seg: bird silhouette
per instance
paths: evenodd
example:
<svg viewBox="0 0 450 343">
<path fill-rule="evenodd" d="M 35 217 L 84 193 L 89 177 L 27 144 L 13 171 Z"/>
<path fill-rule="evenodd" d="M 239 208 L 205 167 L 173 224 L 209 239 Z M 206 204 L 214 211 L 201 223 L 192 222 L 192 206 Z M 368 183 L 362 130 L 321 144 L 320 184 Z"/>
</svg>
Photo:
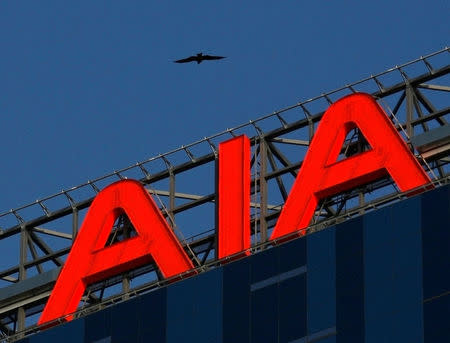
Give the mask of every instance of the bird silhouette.
<svg viewBox="0 0 450 343">
<path fill-rule="evenodd" d="M 175 60 L 174 63 L 182 63 L 197 62 L 197 64 L 200 64 L 202 61 L 207 60 L 217 60 L 225 58 L 226 57 L 221 56 L 205 55 L 202 54 L 204 53 L 197 53 L 199 54 L 195 55 L 183 59 L 177 60 Z"/>
</svg>

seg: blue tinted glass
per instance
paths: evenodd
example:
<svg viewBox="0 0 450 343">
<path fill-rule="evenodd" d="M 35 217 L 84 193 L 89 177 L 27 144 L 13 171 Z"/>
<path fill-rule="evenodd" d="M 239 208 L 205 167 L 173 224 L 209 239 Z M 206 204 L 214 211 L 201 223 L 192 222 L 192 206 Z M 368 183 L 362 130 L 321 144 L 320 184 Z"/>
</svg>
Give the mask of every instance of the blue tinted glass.
<svg viewBox="0 0 450 343">
<path fill-rule="evenodd" d="M 167 290 L 167 327 L 166 334 L 168 343 L 189 342 L 222 342 L 222 269 L 220 268 L 198 275 L 197 276 L 169 286 Z"/>
<path fill-rule="evenodd" d="M 115 342 L 137 342 L 138 332 L 138 305 L 141 298 L 135 298 L 111 307 L 111 340 Z"/>
<path fill-rule="evenodd" d="M 364 216 L 365 310 L 365 328 L 366 342 L 394 341 L 423 342 L 422 299 L 421 223 L 421 209 L 420 198 L 413 198 L 370 213 Z"/>
<path fill-rule="evenodd" d="M 364 342 L 364 295 L 363 250 L 363 233 L 362 216 L 337 225 L 336 230 L 336 314 L 337 342 L 342 343 Z"/>
<path fill-rule="evenodd" d="M 330 337 L 324 338 L 315 342 L 319 343 L 336 343 L 336 336 L 332 336 Z"/>
<path fill-rule="evenodd" d="M 79 320 L 74 320 L 63 325 L 57 326 L 48 330 L 46 330 L 35 335 L 30 337 L 29 343 L 46 343 L 53 342 L 76 343 L 84 343 L 85 325 L 84 319 L 77 319 Z"/>
<path fill-rule="evenodd" d="M 223 269 L 223 342 L 248 343 L 250 339 L 250 268 L 249 257 L 242 260 L 225 265 Z"/>
<path fill-rule="evenodd" d="M 166 342 L 166 300 L 167 288 L 162 288 L 145 295 L 141 296 L 137 311 L 138 321 L 138 343 L 155 342 Z"/>
<path fill-rule="evenodd" d="M 428 301 L 424 302 L 424 330 L 425 342 L 450 342 L 450 294 Z"/>
<path fill-rule="evenodd" d="M 450 270 L 450 221 L 449 217 L 450 209 L 450 186 L 445 186 L 422 195 L 422 229 L 423 251 L 423 276 L 424 298 L 425 300 L 442 294 L 446 292 L 450 291 L 450 273 L 447 272 Z"/>
<path fill-rule="evenodd" d="M 302 237 L 283 244 L 278 247 L 279 264 L 278 271 L 280 273 L 287 272 L 302 266 L 306 265 L 306 238 Z"/>
<path fill-rule="evenodd" d="M 85 342 L 91 342 L 105 338 L 111 336 L 111 308 L 107 308 L 97 312 L 96 312 L 84 318 L 85 322 Z"/>
<path fill-rule="evenodd" d="M 393 269 L 391 262 L 393 258 L 392 235 L 393 229 L 390 224 L 390 208 L 384 208 L 373 212 L 369 213 L 364 216 L 365 271 L 365 291 L 366 310 L 365 314 L 366 320 L 366 339 L 368 343 L 388 340 L 392 327 L 391 323 L 392 319 L 390 302 L 394 300 L 391 288 L 393 283 L 392 277 Z M 378 321 L 380 324 L 376 325 Z"/>
<path fill-rule="evenodd" d="M 279 342 L 282 343 L 288 342 L 306 336 L 307 332 L 306 291 L 306 275 L 302 274 L 283 281 L 279 283 L 279 322 L 278 326 L 279 334 Z"/>
<path fill-rule="evenodd" d="M 106 337 L 102 339 L 94 341 L 95 342 L 88 342 L 91 343 L 111 343 L 112 341 L 111 337 L 109 336 L 110 337 Z"/>
<path fill-rule="evenodd" d="M 272 342 L 278 342 L 278 284 L 272 284 L 272 285 L 253 291 L 251 297 L 251 343 Z"/>
<path fill-rule="evenodd" d="M 278 249 L 272 248 L 258 253 L 252 256 L 251 257 L 251 282 L 254 283 L 274 276 L 278 274 Z"/>
<path fill-rule="evenodd" d="M 331 227 L 307 236 L 307 292 L 308 314 L 308 335 L 336 325 L 336 271 L 335 228 Z"/>
<path fill-rule="evenodd" d="M 324 342 L 322 341 L 335 342 L 336 340 L 336 336 L 337 332 L 336 331 L 336 327 L 329 327 L 329 328 L 322 330 L 312 334 L 308 335 L 308 342 Z"/>
</svg>

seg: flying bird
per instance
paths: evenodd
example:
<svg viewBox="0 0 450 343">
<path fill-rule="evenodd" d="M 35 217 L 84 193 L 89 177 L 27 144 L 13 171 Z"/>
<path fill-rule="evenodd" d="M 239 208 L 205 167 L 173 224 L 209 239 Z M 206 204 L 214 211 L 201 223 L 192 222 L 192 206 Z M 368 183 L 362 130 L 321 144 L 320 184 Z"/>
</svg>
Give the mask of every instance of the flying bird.
<svg viewBox="0 0 450 343">
<path fill-rule="evenodd" d="M 197 64 L 200 64 L 202 61 L 207 60 L 217 60 L 225 58 L 226 57 L 221 56 L 205 55 L 201 54 L 203 53 L 197 53 L 199 54 L 195 55 L 182 59 L 174 61 L 174 63 L 180 63 L 197 62 Z"/>
</svg>

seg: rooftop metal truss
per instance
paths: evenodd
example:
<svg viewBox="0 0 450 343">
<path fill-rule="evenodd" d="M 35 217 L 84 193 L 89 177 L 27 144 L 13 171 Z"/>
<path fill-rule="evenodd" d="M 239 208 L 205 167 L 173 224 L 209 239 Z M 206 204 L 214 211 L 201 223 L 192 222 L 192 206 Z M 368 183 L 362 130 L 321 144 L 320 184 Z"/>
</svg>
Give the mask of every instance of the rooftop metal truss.
<svg viewBox="0 0 450 343">
<path fill-rule="evenodd" d="M 24 334 L 37 330 L 36 322 L 50 293 L 86 212 L 95 196 L 102 188 L 115 181 L 126 178 L 138 179 L 154 197 L 171 225 L 200 270 L 208 270 L 218 264 L 215 254 L 216 235 L 215 231 L 216 167 L 218 143 L 241 134 L 251 137 L 252 155 L 251 163 L 252 173 L 251 204 L 252 250 L 257 251 L 271 246 L 268 238 L 291 187 L 322 115 L 329 105 L 343 96 L 356 92 L 365 92 L 373 95 L 389 116 L 437 187 L 450 181 L 450 127 L 448 123 L 450 119 L 450 80 L 449 47 L 405 64 L 275 112 L 260 118 L 112 173 L 4 213 L 0 214 L 0 249 L 15 246 L 16 255 L 8 258 L 14 265 L 0 265 L 0 336 L 5 341 L 13 341 Z M 319 204 L 308 232 L 313 232 L 405 197 L 389 177 L 326 199 Z M 90 285 L 83 298 L 84 303 L 75 316 L 81 316 L 132 296 L 164 285 L 168 281 L 163 279 L 153 264 L 141 268 L 94 285 Z M 357 129 L 347 137 L 341 152 L 342 159 L 365 150 L 368 144 Z M 111 233 L 109 244 L 134 235 L 134 229 L 124 215 L 116 223 Z"/>
</svg>

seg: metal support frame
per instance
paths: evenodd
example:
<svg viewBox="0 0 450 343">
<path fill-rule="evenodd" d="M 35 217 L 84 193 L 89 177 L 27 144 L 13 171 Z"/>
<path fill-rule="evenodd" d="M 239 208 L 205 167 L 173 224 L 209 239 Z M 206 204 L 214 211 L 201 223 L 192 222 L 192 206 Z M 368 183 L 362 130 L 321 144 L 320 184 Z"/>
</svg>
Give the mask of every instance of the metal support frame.
<svg viewBox="0 0 450 343">
<path fill-rule="evenodd" d="M 266 219 L 267 215 L 267 208 L 268 190 L 266 177 L 267 171 L 267 145 L 264 139 L 261 139 L 259 143 L 260 150 L 259 157 L 259 186 L 259 197 L 260 205 L 259 224 L 260 238 L 260 242 L 266 242 L 268 238 L 268 228 Z"/>
<path fill-rule="evenodd" d="M 80 213 L 89 207 L 93 199 L 103 186 L 117 180 L 140 175 L 140 181 L 158 201 L 163 213 L 173 228 L 180 231 L 179 235 L 186 250 L 196 261 L 198 267 L 205 269 L 214 267 L 217 262 L 214 257 L 216 242 L 214 227 L 217 223 L 204 223 L 198 214 L 188 225 L 180 218 L 185 214 L 200 210 L 205 206 L 217 206 L 217 179 L 216 168 L 218 143 L 244 132 L 251 138 L 252 152 L 252 206 L 254 213 L 251 220 L 254 236 L 253 243 L 259 250 L 268 245 L 269 234 L 287 197 L 290 185 L 296 177 L 315 128 L 329 104 L 345 95 L 369 88 L 400 131 L 405 130 L 408 140 L 416 134 L 430 131 L 448 122 L 450 111 L 448 94 L 450 86 L 442 84 L 450 72 L 450 63 L 437 65 L 434 59 L 448 59 L 450 50 L 445 49 L 365 79 L 275 112 L 258 119 L 128 167 L 5 213 L 0 214 L 0 243 L 14 240 L 20 244 L 17 250 L 17 263 L 0 271 L 0 287 L 20 283 L 26 279 L 64 265 L 63 259 L 69 251 L 78 231 Z M 323 200 L 317 209 L 310 231 L 314 231 L 326 226 L 366 212 L 402 197 L 388 177 L 363 187 Z M 140 289 L 147 289 L 165 284 L 154 265 L 150 264 L 89 287 L 89 294 L 85 296 L 86 306 L 83 311 L 103 306 L 111 299 L 105 296 L 105 290 L 112 287 L 116 294 L 138 294 Z M 29 291 L 29 302 L 18 301 L 8 306 L 8 310 L 0 313 L 0 332 L 7 336 L 25 329 L 26 318 L 41 311 L 53 281 L 49 282 L 48 288 L 42 288 L 42 295 Z M 200 165 L 213 169 L 210 191 L 193 193 L 183 192 L 186 186 L 182 181 L 183 173 L 199 169 Z M 450 182 L 450 156 L 440 156 L 435 159 L 421 160 L 425 168 L 432 176 L 437 175 L 441 184 Z M 134 230 L 126 218 L 118 221 L 111 234 L 110 243 L 132 236 Z M 361 135 L 357 134 L 343 146 L 342 154 L 346 156 L 363 151 L 367 143 Z M 400 73 L 402 82 L 390 85 L 382 79 Z M 24 211 L 37 208 L 42 215 L 32 218 L 22 218 Z M 136 286 L 130 281 L 145 275 L 157 275 Z M 417 75 L 409 77 L 406 72 L 411 65 L 423 71 Z M 322 109 L 312 114 L 309 105 L 321 103 Z M 155 185 L 164 180 L 168 183 L 168 189 L 155 189 Z M 91 196 L 77 197 L 78 191 L 90 192 Z M 184 229 L 195 227 L 195 234 L 185 234 Z M 264 131 L 260 127 L 267 127 L 269 122 L 272 130 Z M 59 201 L 60 207 L 49 206 L 50 200 L 52 204 Z M 376 190 L 383 190 L 383 195 L 374 195 Z M 203 176 L 199 170 L 199 183 L 203 182 Z M 0 309 L 4 306 L 0 300 Z"/>
</svg>

